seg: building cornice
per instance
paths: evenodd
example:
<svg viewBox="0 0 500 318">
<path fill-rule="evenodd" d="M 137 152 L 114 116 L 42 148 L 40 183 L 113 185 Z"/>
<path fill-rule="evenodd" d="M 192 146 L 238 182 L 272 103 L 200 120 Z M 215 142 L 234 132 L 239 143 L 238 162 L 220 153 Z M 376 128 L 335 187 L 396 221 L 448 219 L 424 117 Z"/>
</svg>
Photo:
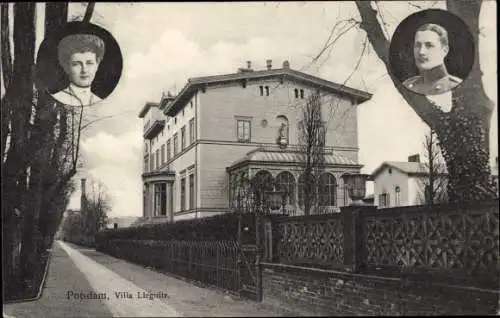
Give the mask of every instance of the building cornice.
<svg viewBox="0 0 500 318">
<path fill-rule="evenodd" d="M 246 83 L 252 80 L 273 79 L 275 78 L 282 82 L 286 79 L 314 86 L 318 88 L 341 96 L 345 96 L 353 100 L 353 104 L 358 104 L 368 101 L 373 96 L 370 93 L 333 82 L 314 76 L 298 71 L 287 68 L 248 72 L 244 72 L 222 75 L 190 78 L 187 83 L 173 101 L 164 109 L 164 114 L 174 117 L 177 113 L 198 90 L 205 92 L 208 86 L 226 84 L 235 82 L 240 83 L 243 79 Z"/>
</svg>

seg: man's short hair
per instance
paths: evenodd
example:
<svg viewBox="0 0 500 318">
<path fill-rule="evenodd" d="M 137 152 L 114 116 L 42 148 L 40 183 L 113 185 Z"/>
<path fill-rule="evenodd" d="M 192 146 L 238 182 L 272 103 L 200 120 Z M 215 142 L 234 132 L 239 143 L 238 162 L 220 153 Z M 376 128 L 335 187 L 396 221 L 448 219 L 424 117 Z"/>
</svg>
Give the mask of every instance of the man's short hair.
<svg viewBox="0 0 500 318">
<path fill-rule="evenodd" d="M 96 59 L 99 64 L 104 56 L 105 49 L 105 45 L 103 40 L 96 35 L 88 34 L 74 34 L 65 37 L 60 41 L 57 48 L 58 50 L 58 60 L 60 64 L 63 68 L 67 67 L 71 55 L 75 53 L 79 53 L 92 52 L 96 54 Z"/>
<path fill-rule="evenodd" d="M 421 25 L 416 31 L 418 32 L 421 31 L 432 31 L 438 34 L 440 41 L 443 46 L 449 46 L 448 34 L 447 30 L 443 27 L 437 24 L 431 23 Z"/>
</svg>

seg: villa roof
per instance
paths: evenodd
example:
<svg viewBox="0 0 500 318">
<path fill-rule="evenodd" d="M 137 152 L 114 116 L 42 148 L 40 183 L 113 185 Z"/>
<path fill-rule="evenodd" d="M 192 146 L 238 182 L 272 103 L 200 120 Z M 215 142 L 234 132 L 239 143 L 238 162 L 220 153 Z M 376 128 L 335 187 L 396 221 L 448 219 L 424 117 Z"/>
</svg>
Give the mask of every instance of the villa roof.
<svg viewBox="0 0 500 318">
<path fill-rule="evenodd" d="M 233 163 L 228 169 L 232 170 L 237 167 L 249 163 L 280 164 L 298 164 L 304 161 L 304 154 L 297 151 L 290 150 L 274 149 L 269 150 L 261 148 L 258 148 L 249 152 L 241 159 Z M 334 151 L 325 153 L 325 163 L 327 166 L 336 165 L 363 167 L 360 165 L 354 161 Z"/>
<path fill-rule="evenodd" d="M 170 116 L 174 116 L 193 95 L 199 89 L 203 89 L 213 84 L 218 84 L 259 79 L 279 78 L 282 80 L 289 79 L 318 87 L 325 90 L 354 99 L 358 104 L 368 100 L 373 96 L 370 93 L 333 82 L 295 70 L 288 68 L 282 68 L 278 69 L 274 69 L 242 72 L 229 74 L 189 78 L 188 82 L 171 103 L 165 108 L 164 113 Z"/>
<path fill-rule="evenodd" d="M 386 168 L 391 167 L 401 172 L 410 176 L 426 176 L 429 172 L 429 168 L 427 164 L 419 162 L 411 162 L 389 161 L 384 161 L 379 167 L 375 169 L 371 176 L 372 179 L 375 179 L 380 172 L 381 172 Z M 446 175 L 446 167 L 444 164 L 439 170 L 443 171 L 442 175 Z"/>
</svg>

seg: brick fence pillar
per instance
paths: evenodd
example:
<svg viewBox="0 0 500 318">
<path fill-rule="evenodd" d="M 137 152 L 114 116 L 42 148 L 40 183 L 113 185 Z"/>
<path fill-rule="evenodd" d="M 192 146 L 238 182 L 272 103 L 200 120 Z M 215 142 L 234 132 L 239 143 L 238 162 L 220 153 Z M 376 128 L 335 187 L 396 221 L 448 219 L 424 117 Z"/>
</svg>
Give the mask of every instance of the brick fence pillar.
<svg viewBox="0 0 500 318">
<path fill-rule="evenodd" d="M 343 243 L 344 257 L 344 269 L 351 272 L 359 271 L 363 266 L 363 246 L 362 217 L 363 212 L 375 210 L 378 207 L 369 205 L 365 206 L 358 206 L 353 205 L 349 206 L 341 207 L 341 213 L 344 239 Z"/>
</svg>

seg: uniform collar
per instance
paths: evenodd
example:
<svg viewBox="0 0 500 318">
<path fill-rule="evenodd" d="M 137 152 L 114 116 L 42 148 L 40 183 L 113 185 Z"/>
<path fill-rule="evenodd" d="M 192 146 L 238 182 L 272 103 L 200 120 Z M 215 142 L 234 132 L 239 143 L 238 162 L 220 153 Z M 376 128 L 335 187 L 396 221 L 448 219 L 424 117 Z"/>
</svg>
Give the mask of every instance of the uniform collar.
<svg viewBox="0 0 500 318">
<path fill-rule="evenodd" d="M 426 83 L 433 83 L 442 78 L 449 75 L 447 71 L 446 66 L 443 64 L 426 71 L 422 72 L 423 82 Z"/>
</svg>

